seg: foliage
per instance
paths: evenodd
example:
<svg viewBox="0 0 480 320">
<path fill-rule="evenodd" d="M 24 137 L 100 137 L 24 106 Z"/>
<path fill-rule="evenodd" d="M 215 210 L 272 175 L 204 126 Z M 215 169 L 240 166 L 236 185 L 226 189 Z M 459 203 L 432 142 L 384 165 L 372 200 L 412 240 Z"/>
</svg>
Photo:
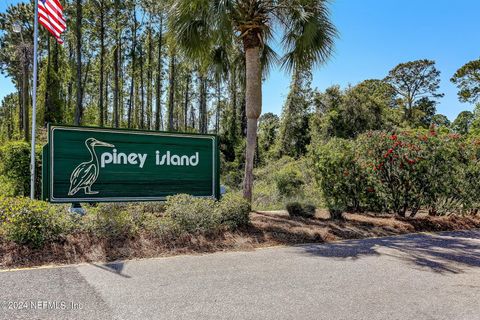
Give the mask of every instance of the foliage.
<svg viewBox="0 0 480 320">
<path fill-rule="evenodd" d="M 87 210 L 88 214 L 85 218 L 85 223 L 84 227 L 89 231 L 99 236 L 109 238 L 126 237 L 131 236 L 136 234 L 142 225 L 142 221 L 144 221 L 146 216 L 141 210 L 140 212 L 136 206 L 134 211 L 128 205 L 120 203 L 109 203 L 107 204 L 100 204 Z"/>
<path fill-rule="evenodd" d="M 325 199 L 326 205 L 331 211 L 340 210 L 352 210 L 357 211 L 361 210 L 361 206 L 367 186 L 367 180 L 364 172 L 359 167 L 357 161 L 356 146 L 354 141 L 337 138 L 333 138 L 327 144 L 319 143 L 312 145 L 310 155 L 312 159 L 315 177 Z"/>
<path fill-rule="evenodd" d="M 272 158 L 273 147 L 274 147 L 277 140 L 278 132 L 280 125 L 280 120 L 278 116 L 272 113 L 264 113 L 259 119 L 258 142 L 258 149 L 257 156 L 262 164 L 264 163 L 266 159 Z"/>
<path fill-rule="evenodd" d="M 316 208 L 314 205 L 308 204 L 304 204 L 297 202 L 291 202 L 286 204 L 286 209 L 290 216 L 293 217 L 300 217 L 311 218 L 315 216 L 315 212 Z"/>
<path fill-rule="evenodd" d="M 451 80 L 455 84 L 456 84 L 459 90 L 458 95 L 460 101 L 474 103 L 479 102 L 480 98 L 480 59 L 476 59 L 478 60 L 473 60 L 467 63 L 456 71 Z"/>
<path fill-rule="evenodd" d="M 337 87 L 333 87 L 326 90 L 324 94 L 316 93 L 315 98 L 316 111 L 312 119 L 312 135 L 317 139 L 327 139 L 331 137 L 352 138 L 365 131 L 392 128 L 398 121 L 399 116 L 397 110 L 393 109 L 394 103 L 394 91 L 392 86 L 381 80 L 366 80 L 355 86 L 342 91 Z"/>
<path fill-rule="evenodd" d="M 317 206 L 323 206 L 323 200 L 318 188 L 315 185 L 315 181 L 311 164 L 309 159 L 305 157 L 296 160 L 289 157 L 283 157 L 277 160 L 272 160 L 265 166 L 255 170 L 255 177 L 256 181 L 255 186 L 254 200 L 252 206 L 258 210 L 279 210 L 284 208 L 286 203 L 298 201 L 300 202 L 311 203 Z M 288 190 L 286 193 L 279 190 Z M 280 187 L 276 184 L 280 181 Z"/>
<path fill-rule="evenodd" d="M 461 134 L 467 134 L 470 130 L 472 123 L 474 119 L 474 115 L 472 112 L 468 111 L 462 111 L 453 122 L 451 126 L 454 132 Z"/>
<path fill-rule="evenodd" d="M 423 109 L 427 103 L 431 108 L 434 103 L 435 99 L 442 97 L 444 95 L 438 92 L 440 81 L 440 71 L 435 68 L 435 61 L 424 59 L 402 63 L 393 68 L 385 79 L 393 87 L 398 98 L 401 103 L 401 107 L 404 111 L 404 120 L 411 124 L 415 124 L 418 120 L 415 113 L 424 113 Z"/>
<path fill-rule="evenodd" d="M 331 212 L 340 212 L 344 210 L 367 210 L 396 213 L 404 217 L 408 211 L 414 217 L 420 208 L 425 208 L 433 215 L 448 214 L 454 212 L 477 212 L 479 197 L 470 191 L 478 187 L 473 178 L 478 172 L 478 148 L 476 139 L 466 140 L 461 135 L 439 132 L 432 129 L 428 131 L 403 131 L 391 134 L 382 131 L 365 133 L 353 141 L 333 139 L 327 144 L 312 148 L 311 153 L 318 182 L 326 203 Z"/>
<path fill-rule="evenodd" d="M 431 124 L 432 124 L 436 127 L 442 127 L 449 128 L 451 124 L 450 120 L 444 115 L 442 114 L 435 114 L 432 118 Z"/>
<path fill-rule="evenodd" d="M 455 139 L 448 136 L 439 136 L 435 130 L 427 133 L 417 132 L 402 132 L 398 134 L 372 133 L 364 137 L 360 144 L 363 154 L 361 161 L 362 168 L 367 171 L 372 185 L 373 190 L 386 206 L 386 210 L 395 212 L 404 217 L 408 209 L 414 216 L 421 207 L 427 207 L 431 213 L 437 212 L 441 201 L 452 201 L 459 193 L 461 172 L 458 153 L 459 149 L 455 144 Z"/>
<path fill-rule="evenodd" d="M 304 183 L 303 178 L 302 180 L 301 174 L 297 167 L 293 165 L 288 165 L 283 168 L 277 172 L 274 179 L 278 192 L 281 197 L 290 197 L 297 193 L 299 189 L 301 189 Z"/>
<path fill-rule="evenodd" d="M 14 141 L 4 144 L 0 149 L 0 176 L 3 180 L 2 186 L 0 190 L 3 195 L 22 196 L 26 196 L 30 194 L 30 144 L 23 142 Z M 37 148 L 36 160 L 37 164 L 36 184 L 37 196 L 40 189 L 41 177 L 40 173 L 41 155 L 39 148 Z"/>
<path fill-rule="evenodd" d="M 216 208 L 217 215 L 219 216 L 220 223 L 230 229 L 234 230 L 238 228 L 245 227 L 248 225 L 250 220 L 249 217 L 251 209 L 251 205 L 238 193 L 228 193 L 222 197 L 221 201 L 218 202 Z"/>
<path fill-rule="evenodd" d="M 183 232 L 190 233 L 202 232 L 203 233 L 212 233 L 218 230 L 220 226 L 220 218 L 217 211 L 215 209 L 215 200 L 204 198 L 195 198 L 188 195 L 182 194 L 180 195 L 172 196 L 167 198 L 165 212 L 165 216 L 169 218 L 178 225 L 179 229 Z"/>
<path fill-rule="evenodd" d="M 283 110 L 277 143 L 277 156 L 281 157 L 286 155 L 296 158 L 303 156 L 307 152 L 307 147 L 310 142 L 309 125 L 309 119 L 312 96 L 311 84 L 312 78 L 311 71 L 297 70 L 294 74 L 290 88 Z"/>
<path fill-rule="evenodd" d="M 47 242 L 56 240 L 64 234 L 69 233 L 73 228 L 73 219 L 65 212 L 63 207 L 57 207 L 51 206 L 44 202 L 35 201 L 25 198 L 20 198 L 0 197 L 0 228 L 2 229 L 6 239 L 13 241 L 19 244 L 35 247 L 41 247 Z"/>
</svg>

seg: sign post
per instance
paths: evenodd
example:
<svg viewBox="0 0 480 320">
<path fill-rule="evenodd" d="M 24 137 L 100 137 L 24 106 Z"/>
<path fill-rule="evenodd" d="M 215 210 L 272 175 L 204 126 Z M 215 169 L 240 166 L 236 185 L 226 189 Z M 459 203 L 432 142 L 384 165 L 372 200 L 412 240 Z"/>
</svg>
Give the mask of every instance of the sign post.
<svg viewBox="0 0 480 320">
<path fill-rule="evenodd" d="M 183 193 L 198 197 L 209 197 L 218 199 L 220 195 L 218 138 L 214 135 L 206 135 L 145 131 L 66 126 L 49 126 L 48 143 L 44 148 L 42 166 L 43 188 L 42 199 L 55 203 L 156 201 L 164 201 L 167 196 Z"/>
</svg>

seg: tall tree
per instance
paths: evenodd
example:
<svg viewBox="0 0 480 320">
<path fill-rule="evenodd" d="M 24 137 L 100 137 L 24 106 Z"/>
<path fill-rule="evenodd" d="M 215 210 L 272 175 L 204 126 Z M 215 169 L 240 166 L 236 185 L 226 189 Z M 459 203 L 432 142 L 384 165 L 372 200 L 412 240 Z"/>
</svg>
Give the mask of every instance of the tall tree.
<svg viewBox="0 0 480 320">
<path fill-rule="evenodd" d="M 439 93 L 440 75 L 440 71 L 435 68 L 435 61 L 423 59 L 425 60 L 417 60 L 399 64 L 391 70 L 385 80 L 392 85 L 398 95 L 401 106 L 404 110 L 404 119 L 408 122 L 412 122 L 414 115 L 414 110 L 420 99 L 427 99 L 434 100 L 438 98 L 443 97 L 443 93 Z"/>
<path fill-rule="evenodd" d="M 161 105 L 163 92 L 162 91 L 162 84 L 163 60 L 162 56 L 163 40 L 163 14 L 164 13 L 160 12 L 159 22 L 158 41 L 157 67 L 156 88 L 156 99 L 155 122 L 155 130 L 163 129 L 162 122 L 163 122 L 162 115 L 162 107 Z"/>
<path fill-rule="evenodd" d="M 456 71 L 451 80 L 455 84 L 456 84 L 459 90 L 458 95 L 460 101 L 465 102 L 475 103 L 480 101 L 480 59 L 469 62 Z"/>
<path fill-rule="evenodd" d="M 208 44 L 217 40 L 228 42 L 242 41 L 246 65 L 246 94 L 247 142 L 243 195 L 247 200 L 252 201 L 254 155 L 257 139 L 257 124 L 262 108 L 262 74 L 267 64 L 262 62 L 262 58 L 273 52 L 268 45 L 273 29 L 274 22 L 278 22 L 279 29 L 284 30 L 283 43 L 286 53 L 282 60 L 283 66 L 290 70 L 294 70 L 298 66 L 307 67 L 317 62 L 323 62 L 330 56 L 336 31 L 329 18 L 329 13 L 326 1 L 320 0 L 301 1 L 289 2 L 287 6 L 282 2 L 273 2 L 269 0 L 210 1 L 194 0 L 174 0 L 170 16 L 179 43 L 188 52 L 203 56 L 209 53 L 204 50 L 209 48 Z"/>
<path fill-rule="evenodd" d="M 105 66 L 105 37 L 106 33 L 105 26 L 105 21 L 106 11 L 105 0 L 98 0 L 97 5 L 98 3 L 99 15 L 99 19 L 100 27 L 99 25 L 100 33 L 100 55 L 99 86 L 99 126 L 103 128 L 105 121 L 105 116 L 104 95 L 104 88 Z"/>
<path fill-rule="evenodd" d="M 115 37 L 115 44 L 113 52 L 114 77 L 113 108 L 113 114 L 112 123 L 115 128 L 118 128 L 120 123 L 119 118 L 120 92 L 120 51 L 121 47 L 120 22 L 120 0 L 115 0 L 114 5 Z"/>
<path fill-rule="evenodd" d="M 452 129 L 456 132 L 460 134 L 465 134 L 469 133 L 470 128 L 474 119 L 474 115 L 472 112 L 468 111 L 462 111 L 453 122 L 452 125 Z"/>
<path fill-rule="evenodd" d="M 306 70 L 295 70 L 289 92 L 283 110 L 281 124 L 278 139 L 278 156 L 282 156 L 287 155 L 298 158 L 306 153 L 308 145 L 310 141 L 309 126 L 310 107 L 312 104 L 312 97 L 313 93 L 311 87 L 312 76 L 310 71 Z"/>
<path fill-rule="evenodd" d="M 437 127 L 446 127 L 446 128 L 450 127 L 451 123 L 450 121 L 445 115 L 441 114 L 435 114 L 432 118 L 432 119 L 431 123 Z"/>
<path fill-rule="evenodd" d="M 83 19 L 82 4 L 82 0 L 76 0 L 76 23 L 75 27 L 76 43 L 76 70 L 77 98 L 75 114 L 74 123 L 76 125 L 80 125 L 82 120 L 83 114 L 83 98 L 82 75 L 82 30 L 83 26 L 82 23 Z"/>
<path fill-rule="evenodd" d="M 174 128 L 174 118 L 175 96 L 175 63 L 176 65 L 175 57 L 176 53 L 171 51 L 170 55 L 169 70 L 169 80 L 168 95 L 169 93 L 168 100 L 168 130 L 173 132 Z"/>
</svg>

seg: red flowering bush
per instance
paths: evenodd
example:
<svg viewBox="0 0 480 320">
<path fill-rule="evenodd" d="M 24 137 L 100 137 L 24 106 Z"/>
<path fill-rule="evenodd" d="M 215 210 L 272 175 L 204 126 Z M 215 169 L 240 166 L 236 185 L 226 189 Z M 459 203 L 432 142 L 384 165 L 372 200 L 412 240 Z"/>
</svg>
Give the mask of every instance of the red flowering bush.
<svg viewBox="0 0 480 320">
<path fill-rule="evenodd" d="M 412 217 L 422 208 L 433 215 L 448 214 L 454 212 L 477 212 L 479 207 L 480 173 L 480 139 L 465 140 L 461 135 L 441 134 L 433 129 L 429 131 L 405 131 L 392 134 L 384 132 L 369 132 L 359 136 L 355 141 L 344 141 L 335 139 L 322 146 L 312 149 L 313 157 L 318 180 L 327 204 L 338 204 L 345 209 L 393 212 L 404 217 L 408 211 Z"/>
</svg>

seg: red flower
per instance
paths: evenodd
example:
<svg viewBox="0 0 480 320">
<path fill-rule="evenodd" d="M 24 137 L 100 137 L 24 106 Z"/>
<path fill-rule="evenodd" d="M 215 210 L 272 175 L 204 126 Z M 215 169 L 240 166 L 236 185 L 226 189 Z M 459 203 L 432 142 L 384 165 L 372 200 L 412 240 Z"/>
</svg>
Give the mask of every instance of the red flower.
<svg viewBox="0 0 480 320">
<path fill-rule="evenodd" d="M 384 158 L 387 158 L 392 152 L 393 154 L 393 150 L 391 147 L 384 156 Z"/>
<path fill-rule="evenodd" d="M 394 135 L 391 135 L 390 139 L 394 141 L 397 140 L 398 136 L 397 138 L 397 135 L 393 134 Z"/>
</svg>

